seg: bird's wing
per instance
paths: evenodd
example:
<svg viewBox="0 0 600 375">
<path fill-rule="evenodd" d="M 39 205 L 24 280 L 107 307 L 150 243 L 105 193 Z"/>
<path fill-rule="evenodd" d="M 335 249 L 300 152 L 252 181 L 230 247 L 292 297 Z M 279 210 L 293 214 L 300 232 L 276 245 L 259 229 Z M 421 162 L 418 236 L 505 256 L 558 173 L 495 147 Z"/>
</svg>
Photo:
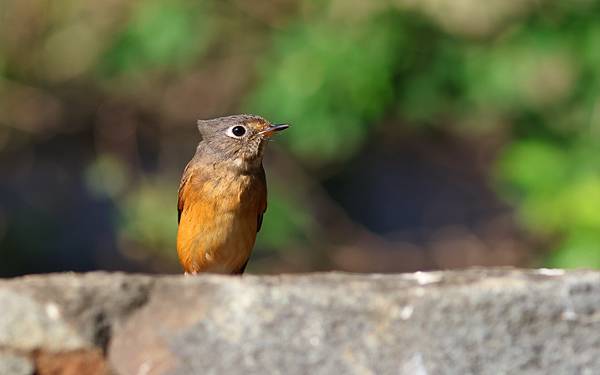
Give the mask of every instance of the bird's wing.
<svg viewBox="0 0 600 375">
<path fill-rule="evenodd" d="M 190 167 L 191 162 L 186 165 L 183 174 L 182 179 L 181 179 L 178 191 L 178 203 L 177 207 L 178 211 L 178 224 L 179 224 L 184 206 L 185 201 L 186 191 L 188 187 L 188 183 L 191 179 L 193 174 L 193 168 Z"/>
<path fill-rule="evenodd" d="M 266 178 L 264 169 L 261 164 L 260 172 L 258 176 L 259 180 L 259 184 L 262 186 L 262 190 L 261 195 L 262 195 L 259 207 L 257 221 L 257 232 L 259 232 L 262 226 L 263 216 L 266 211 L 267 207 L 267 191 Z"/>
<path fill-rule="evenodd" d="M 266 178 L 264 169 L 261 164 L 260 171 L 257 176 L 258 180 L 256 184 L 256 191 L 255 196 L 257 200 L 258 205 L 257 216 L 257 232 L 259 232 L 261 228 L 263 220 L 263 216 L 266 211 L 267 207 L 267 191 Z M 242 266 L 236 271 L 231 273 L 240 275 L 244 273 L 249 260 L 249 256 Z"/>
<path fill-rule="evenodd" d="M 244 272 L 248 263 L 249 259 L 249 257 L 242 266 L 236 271 L 231 273 L 234 275 L 242 275 Z"/>
</svg>

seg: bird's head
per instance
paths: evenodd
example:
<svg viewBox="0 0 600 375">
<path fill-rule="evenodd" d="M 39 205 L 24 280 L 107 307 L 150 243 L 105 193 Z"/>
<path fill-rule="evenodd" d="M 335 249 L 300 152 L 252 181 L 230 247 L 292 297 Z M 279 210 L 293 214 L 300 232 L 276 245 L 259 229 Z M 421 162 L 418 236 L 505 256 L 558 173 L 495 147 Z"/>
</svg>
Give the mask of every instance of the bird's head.
<svg viewBox="0 0 600 375">
<path fill-rule="evenodd" d="M 211 158 L 220 161 L 230 162 L 234 165 L 244 169 L 260 165 L 262 158 L 265 142 L 276 133 L 289 127 L 287 124 L 272 124 L 260 116 L 252 115 L 235 115 L 233 116 L 223 117 L 207 120 L 198 120 L 198 126 L 202 138 L 199 148 L 204 153 L 210 154 Z"/>
</svg>

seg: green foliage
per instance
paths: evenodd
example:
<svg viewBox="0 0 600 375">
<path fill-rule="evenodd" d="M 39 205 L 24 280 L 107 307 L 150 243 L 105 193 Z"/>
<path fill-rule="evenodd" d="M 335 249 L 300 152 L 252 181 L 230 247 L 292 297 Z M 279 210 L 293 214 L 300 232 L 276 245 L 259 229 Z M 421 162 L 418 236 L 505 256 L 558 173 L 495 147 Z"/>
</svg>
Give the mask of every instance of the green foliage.
<svg viewBox="0 0 600 375">
<path fill-rule="evenodd" d="M 177 191 L 176 186 L 152 182 L 144 183 L 136 190 L 130 192 L 123 197 L 119 205 L 120 223 L 120 239 L 130 244 L 127 248 L 139 246 L 156 252 L 162 256 L 173 253 L 177 230 L 177 217 L 176 202 L 172 192 Z M 153 254 L 144 254 L 148 256 Z"/>
<path fill-rule="evenodd" d="M 356 157 L 376 126 L 412 126 L 419 129 L 442 128 L 461 137 L 477 132 L 507 137 L 489 180 L 501 197 L 513 204 L 523 225 L 535 233 L 558 239 L 547 261 L 552 266 L 600 267 L 600 162 L 600 0 L 562 1 L 488 0 L 483 7 L 473 2 L 468 9 L 450 0 L 377 2 L 328 0 L 297 0 L 297 11 L 249 5 L 243 2 L 168 0 L 115 1 L 110 4 L 64 1 L 41 13 L 36 5 L 10 0 L 0 41 L 0 88 L 9 87 L 0 93 L 10 98 L 0 121 L 0 145 L 17 143 L 6 129 L 25 129 L 41 138 L 68 134 L 79 126 L 97 135 L 97 145 L 132 156 L 145 151 L 144 143 L 131 141 L 114 129 L 101 129 L 106 121 L 146 122 L 137 118 L 139 108 L 147 109 L 163 130 L 191 114 L 182 110 L 200 93 L 199 105 L 207 112 L 233 111 L 229 103 L 245 102 L 245 109 L 276 121 L 290 121 L 293 127 L 277 140 L 315 171 Z M 85 168 L 85 185 L 96 198 L 113 200 L 120 213 L 120 239 L 147 248 L 172 253 L 176 228 L 174 193 L 177 188 L 160 181 L 174 181 L 168 161 L 177 160 L 179 138 L 167 136 L 162 130 L 153 136 L 163 156 L 151 179 L 129 175 L 130 167 L 115 156 L 100 155 Z M 301 202 L 279 190 L 275 180 L 270 192 L 269 209 L 259 241 L 265 248 L 281 249 L 307 238 L 314 227 Z M 154 72 L 164 73 L 165 79 L 143 85 L 119 85 L 107 94 L 96 86 L 123 77 L 151 77 Z M 76 48 L 58 48 L 71 38 L 70 30 L 87 30 Z M 109 106 L 97 105 L 98 92 L 108 96 Z M 76 114 L 86 110 L 99 113 L 81 117 Z M 26 28 L 16 23 L 27 14 Z M 124 86 L 130 88 L 133 95 L 121 95 Z M 402 129 L 386 129 L 386 133 L 400 133 Z M 89 68 L 97 74 L 89 81 Z M 178 133 L 173 125 L 167 133 Z M 148 95 L 154 88 L 160 95 Z"/>
<path fill-rule="evenodd" d="M 414 125 L 449 126 L 440 117 L 459 125 L 467 123 L 475 113 L 481 118 L 501 118 L 507 121 L 481 121 L 479 127 L 512 125 L 513 139 L 499 159 L 495 182 L 503 196 L 515 204 L 524 223 L 532 230 L 547 234 L 556 234 L 564 239 L 555 250 L 549 261 L 554 266 L 600 267 L 600 165 L 598 161 L 600 146 L 600 31 L 594 11 L 600 10 L 600 1 L 589 1 L 570 7 L 555 5 L 517 21 L 502 34 L 477 40 L 450 35 L 421 20 L 397 15 L 394 9 L 384 7 L 347 27 L 340 19 L 331 17 L 325 6 L 311 21 L 292 25 L 274 43 L 273 54 L 266 59 L 262 69 L 264 80 L 252 97 L 251 108 L 275 119 L 294 119 L 294 127 L 287 139 L 298 156 L 313 163 L 327 163 L 353 155 L 368 135 L 368 124 L 373 124 L 395 108 L 399 115 Z"/>
<path fill-rule="evenodd" d="M 151 0 L 139 3 L 126 27 L 118 36 L 113 44 L 105 54 L 100 66 L 100 71 L 104 74 L 110 76 L 126 73 L 139 72 L 147 69 L 158 68 L 167 65 L 179 65 L 191 62 L 203 49 L 207 44 L 210 38 L 210 25 L 201 8 L 192 6 L 184 1 Z"/>
<path fill-rule="evenodd" d="M 123 164 L 116 157 L 109 155 L 101 155 L 92 163 L 88 167 L 86 174 L 86 184 L 89 191 L 96 196 L 102 198 L 104 197 L 115 198 L 124 190 L 128 182 L 127 173 Z"/>
<path fill-rule="evenodd" d="M 294 24 L 274 42 L 273 54 L 263 68 L 263 82 L 251 100 L 251 110 L 273 119 L 294 119 L 294 128 L 286 138 L 292 150 L 309 162 L 322 163 L 353 155 L 366 136 L 368 123 L 379 119 L 393 97 L 393 74 L 399 56 L 397 48 L 401 48 L 400 39 L 394 29 L 394 17 L 378 17 L 351 28 L 327 19 L 316 19 L 308 23 Z"/>
<path fill-rule="evenodd" d="M 548 265 L 552 267 L 569 268 L 600 268 L 600 235 L 596 232 L 584 231 L 572 234 L 564 240 L 562 245 L 551 254 L 548 260 Z"/>
<path fill-rule="evenodd" d="M 259 246 L 274 250 L 283 250 L 298 240 L 303 239 L 310 230 L 311 220 L 307 211 L 303 209 L 301 205 L 292 197 L 283 194 L 277 187 L 270 186 L 269 194 L 268 209 L 267 214 L 264 218 L 261 234 L 258 238 L 258 242 Z"/>
<path fill-rule="evenodd" d="M 411 12 L 390 4 L 366 8 L 360 15 L 331 1 L 305 1 L 309 14 L 292 21 L 274 35 L 270 52 L 264 55 L 259 65 L 260 80 L 246 101 L 249 112 L 260 113 L 275 121 L 292 121 L 294 126 L 281 140 L 302 160 L 316 167 L 339 162 L 354 156 L 369 136 L 373 126 L 385 118 L 395 116 L 414 126 L 453 127 L 455 132 L 491 131 L 493 127 L 504 126 L 512 137 L 499 158 L 492 180 L 501 196 L 514 204 L 524 225 L 536 232 L 561 239 L 548 261 L 550 265 L 600 267 L 600 172 L 597 161 L 600 139 L 600 30 L 593 12 L 600 10 L 600 1 L 581 2 L 568 8 L 557 3 L 516 20 L 496 33 L 477 38 L 448 32 L 438 24 L 442 16 L 429 19 L 425 8 Z M 100 70 L 109 76 L 189 63 L 201 53 L 212 37 L 212 28 L 202 8 L 192 7 L 181 1 L 152 0 L 143 2 L 134 10 L 131 20 L 104 55 Z M 288 246 L 310 230 L 310 219 L 293 199 L 273 191 L 261 241 L 264 247 L 275 249 Z M 140 191 L 127 200 L 124 219 L 126 235 L 157 246 L 167 246 L 171 225 L 154 221 L 151 211 L 162 209 L 151 204 L 150 193 Z M 113 164 L 105 160 L 90 170 L 89 178 L 96 182 L 104 172 L 119 175 Z M 112 194 L 111 184 L 105 194 Z"/>
</svg>

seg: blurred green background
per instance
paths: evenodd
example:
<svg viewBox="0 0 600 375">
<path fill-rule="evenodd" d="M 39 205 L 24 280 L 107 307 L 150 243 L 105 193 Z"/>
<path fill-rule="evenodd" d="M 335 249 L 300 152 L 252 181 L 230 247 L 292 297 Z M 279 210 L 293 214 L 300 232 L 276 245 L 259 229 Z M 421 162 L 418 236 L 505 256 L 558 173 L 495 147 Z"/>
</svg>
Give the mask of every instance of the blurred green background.
<svg viewBox="0 0 600 375">
<path fill-rule="evenodd" d="M 248 271 L 259 273 L 341 270 L 361 272 L 388 272 L 498 265 L 600 268 L 600 55 L 600 0 L 393 0 L 385 1 L 341 0 L 104 0 L 0 0 L 0 276 L 52 271 L 96 269 L 179 273 L 175 250 L 177 185 L 184 166 L 193 154 L 199 137 L 195 120 L 243 112 L 259 114 L 274 122 L 289 122 L 294 126 L 271 143 L 265 163 L 269 182 L 269 208 Z"/>
</svg>

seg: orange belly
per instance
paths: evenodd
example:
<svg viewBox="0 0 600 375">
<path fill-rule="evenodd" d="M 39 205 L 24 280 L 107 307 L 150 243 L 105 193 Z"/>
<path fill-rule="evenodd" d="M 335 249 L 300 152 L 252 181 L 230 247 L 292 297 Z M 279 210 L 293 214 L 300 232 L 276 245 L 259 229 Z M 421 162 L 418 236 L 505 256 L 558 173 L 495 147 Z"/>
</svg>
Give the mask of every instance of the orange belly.
<svg viewBox="0 0 600 375">
<path fill-rule="evenodd" d="M 257 218 L 266 202 L 266 190 L 259 181 L 250 176 L 230 176 L 225 178 L 220 178 L 217 184 L 213 181 L 190 181 L 180 194 L 184 194 L 184 203 L 178 230 L 177 249 L 180 261 L 185 271 L 189 273 L 207 272 L 220 273 L 234 273 L 240 270 L 247 262 L 255 242 L 258 223 Z"/>
</svg>

